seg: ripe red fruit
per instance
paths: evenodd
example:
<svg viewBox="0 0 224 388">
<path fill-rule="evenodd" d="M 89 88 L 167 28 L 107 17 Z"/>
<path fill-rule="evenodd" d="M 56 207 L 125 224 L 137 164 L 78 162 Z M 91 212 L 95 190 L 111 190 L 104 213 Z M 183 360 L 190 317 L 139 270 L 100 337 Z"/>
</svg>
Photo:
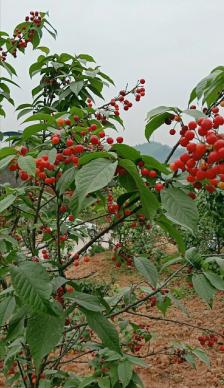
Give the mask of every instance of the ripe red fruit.
<svg viewBox="0 0 224 388">
<path fill-rule="evenodd" d="M 116 139 L 117 143 L 120 143 L 118 144 L 123 143 L 123 137 L 119 136 L 121 137 L 117 137 Z"/>
<path fill-rule="evenodd" d="M 105 137 L 105 133 L 106 132 L 103 131 L 99 132 L 99 136 L 100 138 L 104 138 Z"/>
<path fill-rule="evenodd" d="M 184 147 L 186 147 L 189 142 L 189 139 L 188 139 L 184 137 L 183 136 L 180 140 L 180 145 Z"/>
<path fill-rule="evenodd" d="M 69 215 L 68 218 L 69 221 L 73 222 L 75 219 L 76 218 L 72 215 Z"/>
<path fill-rule="evenodd" d="M 56 182 L 56 178 L 54 177 L 50 177 L 52 178 L 46 178 L 45 181 L 46 184 L 52 184 Z"/>
<path fill-rule="evenodd" d="M 169 135 L 175 135 L 176 134 L 176 130 L 174 129 L 170 129 L 169 133 L 171 134 Z"/>
<path fill-rule="evenodd" d="M 155 188 L 155 190 L 159 192 L 164 189 L 164 185 L 161 183 L 156 183 Z"/>
<path fill-rule="evenodd" d="M 219 149 L 224 147 L 224 140 L 222 139 L 217 140 L 214 144 L 214 146 L 215 150 L 219 150 Z"/>
<path fill-rule="evenodd" d="M 194 152 L 196 149 L 196 144 L 194 143 L 188 143 L 186 149 L 187 147 L 188 152 Z"/>
<path fill-rule="evenodd" d="M 215 127 L 217 127 L 224 124 L 224 120 L 222 116 L 218 115 L 214 118 L 213 123 Z"/>
<path fill-rule="evenodd" d="M 140 84 L 145 84 L 145 79 L 140 79 Z"/>
<path fill-rule="evenodd" d="M 148 176 L 151 178 L 153 178 L 157 177 L 157 172 L 154 170 L 149 170 L 148 172 Z"/>
<path fill-rule="evenodd" d="M 113 138 L 109 137 L 107 139 L 107 143 L 109 144 L 113 144 L 114 141 Z"/>
<path fill-rule="evenodd" d="M 120 262 L 116 262 L 115 264 L 116 268 L 120 268 L 121 267 L 121 263 Z"/>
<path fill-rule="evenodd" d="M 28 151 L 28 148 L 24 146 L 22 146 L 20 152 L 21 155 L 24 156 L 25 156 Z"/>
<path fill-rule="evenodd" d="M 92 124 L 90 128 L 91 128 L 91 131 L 93 131 L 97 129 L 97 125 L 96 124 Z"/>
<path fill-rule="evenodd" d="M 67 118 L 66 120 L 65 118 L 65 124 L 70 126 L 71 124 L 71 120 Z"/>
<path fill-rule="evenodd" d="M 58 136 L 52 136 L 51 141 L 52 144 L 55 145 L 60 143 L 60 137 Z"/>
<path fill-rule="evenodd" d="M 85 149 L 83 145 L 79 144 L 77 146 L 76 144 L 73 148 L 74 153 L 83 153 Z"/>
<path fill-rule="evenodd" d="M 208 156 L 208 163 L 211 164 L 209 163 L 213 163 L 217 161 L 218 161 L 219 157 L 218 152 L 214 151 L 212 151 Z"/>
<path fill-rule="evenodd" d="M 185 137 L 188 141 L 192 140 L 195 136 L 195 132 L 190 130 L 187 130 L 185 133 L 184 137 L 185 135 Z"/>
<path fill-rule="evenodd" d="M 217 114 L 219 112 L 219 108 L 218 107 L 214 107 L 211 109 L 212 113 Z"/>
<path fill-rule="evenodd" d="M 69 138 L 66 140 L 66 146 L 69 147 L 73 145 L 73 139 Z"/>
<path fill-rule="evenodd" d="M 188 124 L 188 128 L 191 130 L 193 130 L 197 128 L 197 123 L 194 121 L 190 121 Z"/>
<path fill-rule="evenodd" d="M 73 118 L 75 122 L 78 122 L 79 120 L 79 116 L 75 115 Z"/>
<path fill-rule="evenodd" d="M 208 144 L 213 144 L 217 141 L 217 137 L 215 133 L 211 133 L 213 134 L 208 134 L 206 138 Z"/>
<path fill-rule="evenodd" d="M 219 348 L 220 351 L 223 352 L 224 352 L 224 345 L 221 345 Z"/>
<path fill-rule="evenodd" d="M 23 171 L 20 171 L 19 175 L 21 180 L 25 181 L 29 179 L 29 174 L 28 176 L 27 172 Z"/>
<path fill-rule="evenodd" d="M 100 141 L 99 140 L 97 136 L 96 135 L 92 135 L 90 138 L 90 143 L 94 145 L 98 145 Z"/>
<path fill-rule="evenodd" d="M 200 125 L 203 129 L 208 130 L 212 128 L 213 126 L 212 120 L 208 118 L 203 118 L 200 123 Z"/>
<path fill-rule="evenodd" d="M 148 169 L 144 168 L 140 170 L 142 171 L 141 172 L 142 176 L 148 176 L 148 171 L 149 173 Z"/>
</svg>

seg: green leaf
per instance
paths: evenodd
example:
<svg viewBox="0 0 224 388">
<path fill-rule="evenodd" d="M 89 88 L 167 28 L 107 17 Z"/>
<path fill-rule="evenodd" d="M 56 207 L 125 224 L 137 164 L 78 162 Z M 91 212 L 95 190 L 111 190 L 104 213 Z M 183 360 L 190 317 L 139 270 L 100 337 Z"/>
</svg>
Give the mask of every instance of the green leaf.
<svg viewBox="0 0 224 388">
<path fill-rule="evenodd" d="M 146 188 L 142 179 L 139 174 L 138 170 L 133 162 L 127 159 L 120 159 L 119 161 L 119 165 L 125 169 L 130 175 L 130 178 L 128 176 L 129 181 L 132 177 L 139 191 L 143 211 L 146 217 L 150 219 L 150 218 L 154 217 L 160 204 L 155 195 L 147 188 Z M 134 191 L 132 187 L 130 191 Z"/>
<path fill-rule="evenodd" d="M 14 153 L 13 155 L 9 155 L 6 157 L 0 160 L 0 170 L 1 170 L 8 166 L 11 161 L 15 158 L 15 157 Z"/>
<path fill-rule="evenodd" d="M 75 81 L 71 83 L 70 86 L 70 90 L 77 96 L 78 96 L 80 92 L 84 85 L 84 82 L 82 81 Z"/>
<path fill-rule="evenodd" d="M 76 179 L 76 183 L 77 193 L 81 196 L 85 196 L 90 193 L 100 190 L 104 187 L 113 179 L 117 165 L 117 162 L 113 162 L 110 160 L 102 158 L 92 160 L 92 161 L 85 165 L 77 172 Z"/>
<path fill-rule="evenodd" d="M 0 159 L 4 158 L 4 157 L 9 155 L 13 155 L 17 154 L 17 150 L 16 152 L 15 148 L 11 147 L 3 147 L 5 148 L 1 148 L 0 151 Z"/>
<path fill-rule="evenodd" d="M 16 304 L 15 302 L 15 298 L 11 296 L 8 296 L 0 302 L 0 326 L 2 326 L 6 323 L 8 322 L 8 321 L 11 317 L 15 309 Z"/>
<path fill-rule="evenodd" d="M 208 271 L 209 272 L 205 271 L 207 272 L 203 272 L 206 277 L 209 281 L 213 287 L 214 287 L 218 290 L 220 290 L 224 291 L 224 280 L 218 274 Z"/>
<path fill-rule="evenodd" d="M 35 176 L 36 168 L 35 160 L 32 156 L 28 155 L 26 156 L 19 156 L 18 160 L 18 164 L 20 168 L 28 173 L 29 175 L 34 176 Z"/>
<path fill-rule="evenodd" d="M 191 92 L 188 104 L 188 105 L 192 104 L 190 103 L 195 100 L 197 96 L 196 92 L 196 88 L 194 88 Z"/>
<path fill-rule="evenodd" d="M 178 108 L 165 106 L 160 106 L 158 107 L 157 107 L 153 109 L 147 113 L 147 120 L 149 120 L 153 117 L 170 111 L 177 113 L 180 113 L 181 112 Z"/>
<path fill-rule="evenodd" d="M 11 194 L 7 196 L 1 200 L 0 201 L 0 213 L 1 213 L 14 203 L 15 199 L 16 201 L 16 196 L 12 194 Z"/>
<path fill-rule="evenodd" d="M 28 108 L 21 110 L 17 116 L 17 119 L 19 119 L 25 115 L 33 111 L 33 108 Z"/>
<path fill-rule="evenodd" d="M 128 159 L 134 161 L 138 160 L 141 156 L 140 152 L 138 151 L 134 148 L 128 145 L 124 144 L 116 144 L 112 146 L 111 151 L 115 151 L 119 157 L 120 156 L 121 158 Z"/>
<path fill-rule="evenodd" d="M 193 117 L 197 120 L 202 117 L 206 117 L 204 118 L 208 117 L 202 112 L 198 110 L 194 109 L 186 109 L 188 110 L 184 110 L 182 113 Z"/>
<path fill-rule="evenodd" d="M 157 170 L 167 175 L 171 173 L 170 172 L 166 166 L 166 165 L 160 162 L 154 158 L 150 156 L 144 155 L 143 154 L 142 158 L 147 168 L 152 168 Z"/>
<path fill-rule="evenodd" d="M 131 380 L 133 371 L 132 366 L 132 365 L 128 360 L 124 360 L 124 361 L 119 362 L 118 367 L 118 374 L 119 380 L 124 388 L 128 386 L 128 385 Z"/>
<path fill-rule="evenodd" d="M 168 267 L 174 264 L 176 264 L 184 260 L 183 259 L 182 257 L 176 257 L 172 259 L 171 259 L 164 263 L 160 269 L 160 273 L 161 272 Z"/>
<path fill-rule="evenodd" d="M 88 324 L 90 327 L 97 335 L 102 341 L 105 347 L 109 347 L 108 348 L 117 352 L 120 352 L 119 337 L 117 332 L 114 326 L 108 319 L 98 312 L 94 312 L 83 309 L 82 310 L 86 317 Z"/>
<path fill-rule="evenodd" d="M 190 231 L 195 232 L 197 227 L 197 225 L 199 218 L 197 206 L 195 202 L 182 190 L 178 188 L 169 187 L 161 191 L 160 196 L 161 194 L 161 200 L 163 208 L 166 210 L 166 217 L 172 221 L 189 229 Z"/>
<path fill-rule="evenodd" d="M 22 300 L 25 304 L 29 306 L 32 310 L 40 312 L 41 311 L 45 312 L 47 309 L 45 302 L 49 300 L 52 290 L 52 286 L 48 275 L 44 268 L 38 263 L 31 262 L 27 262 L 20 265 L 20 267 L 15 266 L 11 266 L 10 270 L 12 281 L 13 286 L 17 294 Z"/>
<path fill-rule="evenodd" d="M 24 123 L 26 122 L 35 121 L 44 120 L 42 121 L 47 121 L 47 123 L 54 124 L 55 124 L 55 118 L 50 115 L 51 114 L 41 113 L 36 113 L 29 117 L 24 121 Z"/>
<path fill-rule="evenodd" d="M 141 273 L 144 277 L 152 286 L 156 287 L 158 278 L 158 273 L 156 268 L 154 264 L 149 261 L 150 260 L 144 257 L 136 257 L 135 256 L 134 261 L 135 266 L 139 273 Z"/>
<path fill-rule="evenodd" d="M 210 305 L 212 304 L 213 298 L 215 294 L 215 288 L 210 285 L 210 284 L 203 274 L 194 274 L 192 278 L 192 280 L 193 286 L 196 292 L 199 296 L 201 298 L 205 301 Z"/>
<path fill-rule="evenodd" d="M 160 227 L 166 232 L 176 241 L 178 248 L 179 252 L 182 254 L 184 254 L 185 250 L 185 244 L 182 236 L 178 229 L 163 215 L 161 215 L 157 222 Z"/>
<path fill-rule="evenodd" d="M 87 54 L 79 54 L 78 57 L 79 58 L 84 60 L 88 62 L 95 62 L 94 58 L 91 56 Z"/>
<path fill-rule="evenodd" d="M 47 129 L 47 125 L 45 124 L 36 124 L 32 125 L 26 128 L 23 132 L 22 136 L 24 140 L 25 140 L 32 136 L 33 135 L 37 134 L 37 133 Z"/>
<path fill-rule="evenodd" d="M 76 174 L 76 169 L 73 167 L 71 167 L 62 174 L 57 183 L 57 190 L 59 190 L 59 194 L 62 195 L 65 191 L 66 190 L 70 187 L 70 185 L 74 182 Z"/>
<path fill-rule="evenodd" d="M 38 369 L 40 365 L 42 360 L 47 354 L 53 350 L 53 349 L 58 343 L 63 334 L 64 328 L 64 318 L 63 314 L 55 316 L 52 315 L 42 314 L 39 313 L 32 316 L 28 321 L 26 338 L 33 358 L 35 363 L 36 368 Z"/>
<path fill-rule="evenodd" d="M 109 376 L 103 376 L 105 377 L 101 377 L 97 379 L 98 384 L 99 388 L 111 388 L 110 380 Z"/>
<path fill-rule="evenodd" d="M 148 141 L 150 137 L 153 132 L 162 125 L 164 124 L 166 119 L 172 117 L 172 114 L 167 112 L 165 112 L 152 117 L 145 127 L 145 136 Z"/>
<path fill-rule="evenodd" d="M 97 296 L 84 293 L 76 291 L 73 291 L 75 292 L 65 294 L 65 298 L 68 299 L 73 299 L 71 300 L 88 310 L 97 312 L 98 311 L 103 311 L 104 309 L 104 307 L 100 304 L 98 299 Z"/>
<path fill-rule="evenodd" d="M 137 365 L 144 368 L 148 368 L 149 366 L 150 365 L 146 364 L 144 360 L 138 357 L 130 355 L 127 355 L 126 357 L 132 364 Z"/>
<path fill-rule="evenodd" d="M 48 55 L 50 51 L 48 47 L 38 46 L 40 47 L 35 48 L 43 52 L 47 55 Z"/>
<path fill-rule="evenodd" d="M 101 158 L 106 158 L 115 160 L 115 155 L 113 153 L 102 151 L 96 151 L 94 152 L 88 153 L 81 156 L 79 160 L 79 166 L 85 165 L 86 164 L 92 160 L 94 159 Z"/>
<path fill-rule="evenodd" d="M 42 62 L 36 62 L 31 65 L 29 69 L 29 74 L 32 79 L 32 77 L 33 75 L 39 72 L 40 72 L 40 71 L 42 68 L 44 64 L 43 60 Z"/>
<path fill-rule="evenodd" d="M 209 358 L 205 352 L 200 349 L 196 349 L 196 347 L 193 351 L 192 349 L 192 353 L 199 359 L 203 362 L 209 367 L 210 367 L 210 362 Z"/>
<path fill-rule="evenodd" d="M 165 296 L 165 298 L 160 299 L 162 300 L 157 300 L 156 307 L 157 305 L 157 308 L 163 313 L 164 317 L 166 313 L 168 308 L 171 306 L 171 299 L 169 297 Z"/>
</svg>

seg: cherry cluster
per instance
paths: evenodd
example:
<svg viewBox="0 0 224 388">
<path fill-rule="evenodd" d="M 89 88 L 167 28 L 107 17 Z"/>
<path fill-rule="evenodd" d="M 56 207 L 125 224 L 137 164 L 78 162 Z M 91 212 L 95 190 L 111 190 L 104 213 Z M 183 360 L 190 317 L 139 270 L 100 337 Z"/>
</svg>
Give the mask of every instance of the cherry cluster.
<svg viewBox="0 0 224 388">
<path fill-rule="evenodd" d="M 210 347 L 210 348 L 217 344 L 218 340 L 217 336 L 216 336 L 212 334 L 210 334 L 208 335 L 199 336 L 198 339 L 199 343 L 200 341 L 201 346 L 205 347 L 206 346 Z"/>
<path fill-rule="evenodd" d="M 42 18 L 42 17 L 39 11 L 30 11 L 30 16 L 26 16 L 25 21 L 28 23 L 24 23 L 21 27 L 22 28 L 16 28 L 14 32 L 13 37 L 14 38 L 10 39 L 11 43 L 11 48 L 4 52 L 2 47 L 0 47 L 1 54 L 0 55 L 0 61 L 6 61 L 8 52 L 10 52 L 16 59 L 17 55 L 17 49 L 24 49 L 26 48 L 28 43 L 33 41 L 35 33 L 37 33 L 36 28 L 41 26 Z"/>
<path fill-rule="evenodd" d="M 150 332 L 150 325 L 140 324 L 138 329 L 132 333 L 131 341 L 128 344 L 128 345 L 130 349 L 133 353 L 137 352 L 141 352 L 140 351 L 142 348 L 151 337 Z"/>
<path fill-rule="evenodd" d="M 120 106 L 122 106 L 124 111 L 128 111 L 134 105 L 131 101 L 127 99 L 128 94 L 133 94 L 135 98 L 135 101 L 140 101 L 143 96 L 144 98 L 145 94 L 145 89 L 142 85 L 146 84 L 144 79 L 140 79 L 135 87 L 131 90 L 130 91 L 126 90 L 122 90 L 120 91 L 118 96 L 114 98 L 112 98 L 110 102 L 104 105 L 100 108 L 98 110 L 95 114 L 95 116 L 98 120 L 103 122 L 106 121 L 107 117 L 107 112 L 111 112 L 116 116 L 120 116 Z M 87 101 L 88 107 L 92 108 L 92 103 L 91 99 L 87 99 Z"/>
<path fill-rule="evenodd" d="M 224 190 L 224 134 L 220 132 L 220 128 L 224 123 L 224 118 L 219 113 L 219 109 L 217 106 L 211 109 L 212 117 L 202 117 L 197 120 L 193 120 L 188 123 L 188 125 L 182 125 L 180 133 L 181 137 L 179 142 L 182 147 L 186 148 L 186 152 L 181 155 L 176 161 L 170 164 L 170 167 L 173 172 L 177 172 L 179 170 L 188 172 L 187 181 L 192 184 L 195 189 L 200 190 L 204 188 L 209 192 L 214 192 L 218 188 Z"/>
<path fill-rule="evenodd" d="M 120 268 L 122 264 L 126 264 L 129 268 L 133 266 L 133 260 L 132 256 L 127 253 L 122 243 L 116 243 L 113 252 L 112 261 L 116 262 L 115 263 L 115 267 L 118 268 Z"/>
</svg>

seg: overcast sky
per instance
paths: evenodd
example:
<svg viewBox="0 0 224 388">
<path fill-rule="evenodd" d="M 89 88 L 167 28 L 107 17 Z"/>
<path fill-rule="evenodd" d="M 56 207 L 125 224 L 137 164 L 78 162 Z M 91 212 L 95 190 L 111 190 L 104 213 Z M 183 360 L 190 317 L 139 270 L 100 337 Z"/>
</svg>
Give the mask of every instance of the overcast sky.
<svg viewBox="0 0 224 388">
<path fill-rule="evenodd" d="M 51 23 L 58 29 L 58 37 L 55 42 L 49 35 L 45 34 L 41 44 L 51 47 L 52 52 L 88 53 L 94 56 L 97 63 L 102 66 L 102 70 L 111 76 L 114 80 L 118 89 L 123 88 L 127 82 L 132 86 L 138 78 L 145 78 L 147 91 L 145 98 L 139 103 L 134 103 L 134 108 L 122 114 L 126 124 L 125 139 L 130 145 L 145 142 L 144 129 L 146 112 L 159 105 L 175 105 L 183 108 L 186 107 L 189 94 L 194 85 L 213 68 L 223 63 L 223 41 L 224 0 L 89 0 L 66 0 L 62 1 L 54 0 L 0 0 L 1 8 L 1 29 L 8 32 L 32 10 L 49 11 Z M 19 54 L 15 64 L 18 70 L 19 80 L 22 89 L 14 91 L 14 96 L 17 104 L 28 102 L 31 98 L 30 90 L 31 84 L 26 73 L 27 69 L 37 56 L 37 52 L 33 53 L 29 47 L 26 55 Z M 154 139 L 163 143 L 173 144 L 176 139 L 168 134 L 168 127 L 164 127 L 155 134 Z M 16 122 L 14 113 L 11 109 L 8 118 L 1 121 L 2 130 L 16 129 Z M 109 98 L 114 97 L 115 89 L 105 90 L 105 96 Z"/>
</svg>

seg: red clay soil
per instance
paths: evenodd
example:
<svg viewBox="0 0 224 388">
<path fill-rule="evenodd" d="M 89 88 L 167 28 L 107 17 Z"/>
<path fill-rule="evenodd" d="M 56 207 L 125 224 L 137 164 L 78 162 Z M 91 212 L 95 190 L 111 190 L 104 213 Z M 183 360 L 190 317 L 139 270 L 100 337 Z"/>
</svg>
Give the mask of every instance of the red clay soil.
<svg viewBox="0 0 224 388">
<path fill-rule="evenodd" d="M 207 388 L 220 387 L 224 386 L 224 353 L 219 351 L 219 346 L 223 343 L 221 338 L 218 344 L 212 349 L 206 349 L 211 362 L 211 369 L 198 360 L 196 370 L 186 363 L 178 364 L 174 363 L 170 356 L 164 354 L 146 358 L 146 362 L 148 365 L 148 369 L 136 368 L 144 383 L 145 388 L 193 388 L 200 387 Z M 219 294 L 212 309 L 206 305 L 189 289 L 189 296 L 181 300 L 190 314 L 190 318 L 174 307 L 169 308 L 166 318 L 177 320 L 190 323 L 200 327 L 204 327 L 212 329 L 223 334 L 224 326 L 224 311 L 223 294 Z M 152 332 L 156 335 L 153 341 L 151 341 L 150 352 L 155 352 L 176 341 L 179 341 L 201 348 L 197 338 L 203 333 L 199 330 L 190 328 L 186 326 L 165 322 L 155 321 L 140 317 L 128 316 L 137 323 L 149 324 Z M 112 279 L 120 287 L 124 287 L 136 282 L 139 278 L 137 274 L 133 271 L 125 270 L 114 268 L 114 263 L 104 254 L 98 254 L 87 264 L 81 264 L 80 267 L 70 271 L 70 276 L 77 277 L 83 277 L 93 272 L 97 272 L 92 278 L 100 281 Z M 90 372 L 86 360 L 83 356 L 82 363 L 74 363 L 65 369 L 72 371 L 80 375 Z M 154 307 L 149 313 L 154 316 L 161 316 Z M 146 354 L 146 349 L 143 349 L 141 353 Z M 147 314 L 144 307 L 141 312 Z"/>
<path fill-rule="evenodd" d="M 223 341 L 221 339 L 218 345 L 208 351 L 211 363 L 211 369 L 198 360 L 196 370 L 186 363 L 179 364 L 173 363 L 172 359 L 167 355 L 162 354 L 150 357 L 145 360 L 148 365 L 148 369 L 136 368 L 136 369 L 144 383 L 145 388 L 193 388 L 200 387 L 207 388 L 220 387 L 224 386 L 224 354 L 218 350 Z M 169 308 L 166 318 L 192 323 L 200 327 L 210 328 L 220 333 L 224 331 L 224 312 L 223 295 L 219 294 L 212 309 L 208 307 L 189 289 L 189 296 L 181 300 L 190 313 L 190 318 L 174 307 Z M 106 281 L 113 279 L 113 283 L 121 287 L 127 286 L 139 280 L 138 275 L 133 271 L 114 268 L 114 264 L 107 254 L 98 254 L 88 263 L 84 263 L 77 267 L 69 270 L 68 276 L 78 278 L 94 273 L 89 279 L 96 281 Z M 175 341 L 180 341 L 195 346 L 200 347 L 197 337 L 203 333 L 199 330 L 190 328 L 186 326 L 152 320 L 140 317 L 134 317 L 127 314 L 133 321 L 150 325 L 150 331 L 156 335 L 150 345 L 149 352 L 157 352 Z M 79 375 L 91 373 L 87 362 L 90 358 L 86 356 L 75 362 L 66 365 L 65 370 L 69 370 Z M 150 310 L 150 315 L 157 316 L 161 316 L 155 307 Z M 135 355 L 145 354 L 148 350 L 143 348 L 140 353 Z M 144 306 L 140 312 L 147 314 Z M 5 385 L 0 382 L 0 387 L 5 387 Z M 74 354 L 67 357 L 74 358 Z"/>
</svg>

